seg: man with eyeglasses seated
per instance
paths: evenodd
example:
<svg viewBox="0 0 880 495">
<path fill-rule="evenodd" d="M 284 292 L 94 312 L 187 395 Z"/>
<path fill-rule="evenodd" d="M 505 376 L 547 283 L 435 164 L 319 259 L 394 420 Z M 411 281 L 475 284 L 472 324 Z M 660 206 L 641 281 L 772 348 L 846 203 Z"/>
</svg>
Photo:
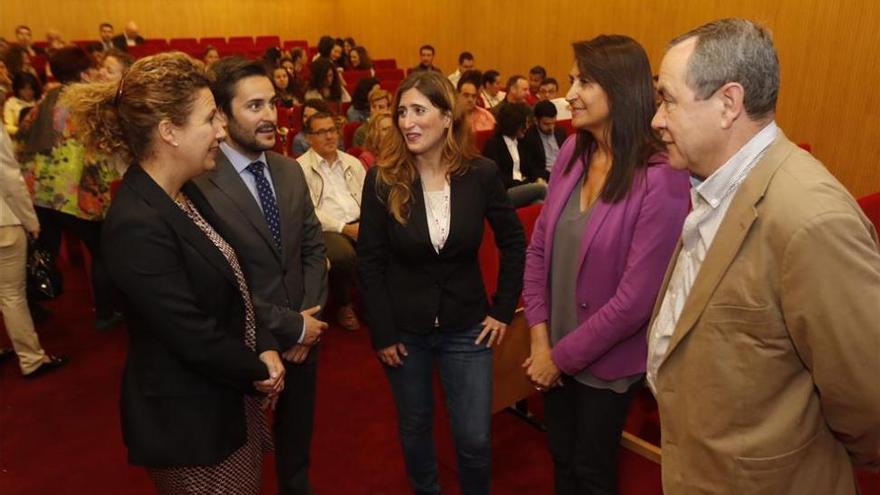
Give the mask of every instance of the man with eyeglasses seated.
<svg viewBox="0 0 880 495">
<path fill-rule="evenodd" d="M 333 115 L 327 112 L 319 112 L 310 116 L 303 126 L 311 148 L 297 159 L 303 169 L 317 216 L 322 225 L 327 255 L 330 261 L 329 284 L 334 300 L 339 306 L 337 317 L 339 323 L 345 330 L 355 330 L 361 327 L 352 305 L 350 291 L 354 283 L 356 250 L 355 245 L 358 237 L 361 197 L 365 176 L 365 169 L 359 160 L 353 156 L 337 149 L 339 134 Z"/>
</svg>

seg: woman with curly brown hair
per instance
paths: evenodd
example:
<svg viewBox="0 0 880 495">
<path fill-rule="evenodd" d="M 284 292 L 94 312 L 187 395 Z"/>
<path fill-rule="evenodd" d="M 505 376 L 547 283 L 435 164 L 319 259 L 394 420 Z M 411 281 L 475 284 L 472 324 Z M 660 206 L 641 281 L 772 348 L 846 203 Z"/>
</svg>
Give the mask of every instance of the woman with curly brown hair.
<svg viewBox="0 0 880 495">
<path fill-rule="evenodd" d="M 490 490 L 490 426 L 492 387 L 492 347 L 500 344 L 518 301 L 522 281 L 525 242 L 523 230 L 491 162 L 475 154 L 473 138 L 451 83 L 441 73 L 429 71 L 412 73 L 401 85 L 395 97 L 396 127 L 366 179 L 362 199 L 358 252 L 358 264 L 373 346 L 387 374 L 398 410 L 400 439 L 411 484 L 418 494 L 439 493 L 436 457 L 432 433 L 433 399 L 432 375 L 435 362 L 442 382 L 457 452 L 459 483 L 464 494 L 488 494 Z M 491 303 L 487 300 L 478 259 L 485 219 L 491 224 L 501 255 L 498 289 Z"/>
<path fill-rule="evenodd" d="M 146 467 L 160 493 L 259 493 L 262 455 L 271 445 L 271 437 L 256 392 L 267 395 L 270 404 L 283 388 L 284 370 L 272 335 L 255 324 L 253 304 L 236 254 L 213 227 L 221 222 L 191 179 L 215 166 L 215 156 L 225 133 L 202 64 L 177 51 L 139 59 L 119 82 L 73 86 L 61 97 L 88 150 L 124 156 L 132 161 L 105 222 L 101 240 L 109 273 L 125 297 L 128 308 L 130 341 L 121 394 L 122 426 L 130 463 Z"/>
</svg>

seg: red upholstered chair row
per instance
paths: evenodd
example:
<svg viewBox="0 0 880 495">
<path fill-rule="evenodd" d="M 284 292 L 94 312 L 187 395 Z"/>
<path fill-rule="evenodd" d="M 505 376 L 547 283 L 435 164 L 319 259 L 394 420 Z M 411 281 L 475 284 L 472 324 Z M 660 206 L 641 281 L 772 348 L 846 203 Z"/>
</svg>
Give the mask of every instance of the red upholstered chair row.
<svg viewBox="0 0 880 495">
<path fill-rule="evenodd" d="M 860 198 L 859 197 L 858 202 L 867 217 L 871 220 L 874 225 L 876 230 L 880 233 L 880 191 Z"/>
</svg>

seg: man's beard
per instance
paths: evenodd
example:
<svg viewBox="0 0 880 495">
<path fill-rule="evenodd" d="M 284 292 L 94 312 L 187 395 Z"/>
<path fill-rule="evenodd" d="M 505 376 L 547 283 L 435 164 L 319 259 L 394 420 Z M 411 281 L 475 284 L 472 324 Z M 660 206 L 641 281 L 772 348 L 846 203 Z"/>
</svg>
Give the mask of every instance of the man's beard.
<svg viewBox="0 0 880 495">
<path fill-rule="evenodd" d="M 255 134 L 259 129 L 267 129 L 271 126 L 271 130 L 275 131 L 275 125 L 268 122 L 260 123 L 252 132 L 240 126 L 235 119 L 230 119 L 228 123 L 228 128 L 229 138 L 236 143 L 242 148 L 250 152 L 259 153 L 274 148 L 274 138 L 271 144 L 265 144 L 260 142 L 257 138 Z"/>
</svg>

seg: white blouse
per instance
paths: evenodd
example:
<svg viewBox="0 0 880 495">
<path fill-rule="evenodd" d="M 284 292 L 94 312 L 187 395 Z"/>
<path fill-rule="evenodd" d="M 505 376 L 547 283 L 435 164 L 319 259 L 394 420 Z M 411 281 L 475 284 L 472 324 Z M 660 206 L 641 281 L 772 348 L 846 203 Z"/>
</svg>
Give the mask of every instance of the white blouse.
<svg viewBox="0 0 880 495">
<path fill-rule="evenodd" d="M 443 190 L 437 191 L 425 191 L 423 185 L 423 193 L 425 200 L 426 215 L 431 243 L 435 250 L 438 254 L 445 244 L 448 237 L 450 224 L 451 211 L 450 204 L 451 191 L 449 183 L 446 181 Z"/>
</svg>

